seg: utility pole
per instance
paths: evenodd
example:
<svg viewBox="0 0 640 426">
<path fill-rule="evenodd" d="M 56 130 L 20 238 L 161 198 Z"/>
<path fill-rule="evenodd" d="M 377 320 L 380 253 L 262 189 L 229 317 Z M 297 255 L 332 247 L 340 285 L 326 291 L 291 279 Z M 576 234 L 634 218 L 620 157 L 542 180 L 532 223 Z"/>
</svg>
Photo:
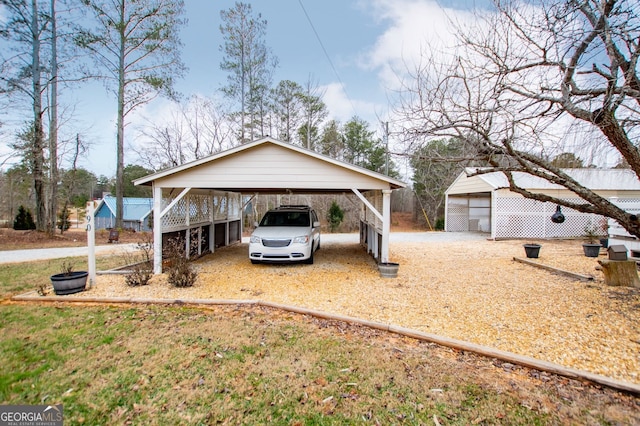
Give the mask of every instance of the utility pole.
<svg viewBox="0 0 640 426">
<path fill-rule="evenodd" d="M 383 125 L 384 133 L 385 149 L 386 153 L 385 166 L 385 175 L 389 176 L 389 131 L 388 122 L 384 122 Z"/>
</svg>

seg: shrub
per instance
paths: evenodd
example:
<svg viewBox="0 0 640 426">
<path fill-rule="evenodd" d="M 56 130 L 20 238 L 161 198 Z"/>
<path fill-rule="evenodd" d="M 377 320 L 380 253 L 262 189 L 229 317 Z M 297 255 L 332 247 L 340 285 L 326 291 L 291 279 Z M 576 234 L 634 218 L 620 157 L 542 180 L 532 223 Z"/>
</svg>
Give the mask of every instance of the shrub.
<svg viewBox="0 0 640 426">
<path fill-rule="evenodd" d="M 73 273 L 74 269 L 74 265 L 72 262 L 68 261 L 65 260 L 61 265 L 61 272 L 59 272 L 65 276 L 71 276 Z"/>
<path fill-rule="evenodd" d="M 18 213 L 15 218 L 13 228 L 16 230 L 28 230 L 37 229 L 33 219 L 31 212 L 23 206 L 21 205 L 18 210 Z"/>
<path fill-rule="evenodd" d="M 327 218 L 330 230 L 330 232 L 335 232 L 338 228 L 344 219 L 344 211 L 340 207 L 334 199 L 331 205 L 329 210 L 327 213 Z"/>
<path fill-rule="evenodd" d="M 70 215 L 68 210 L 66 209 L 62 209 L 58 214 L 57 228 L 61 230 L 63 232 L 69 229 L 71 225 L 69 218 Z"/>
<path fill-rule="evenodd" d="M 137 242 L 137 255 L 132 255 L 126 254 L 125 258 L 128 264 L 131 264 L 131 273 L 125 276 L 125 281 L 128 286 L 136 287 L 139 286 L 148 285 L 153 275 L 153 266 L 152 262 L 153 244 L 152 237 L 146 236 L 143 241 Z"/>
<path fill-rule="evenodd" d="M 197 278 L 197 274 L 192 265 L 190 260 L 186 257 L 185 242 L 183 238 L 174 238 L 169 240 L 168 244 L 167 251 L 169 257 L 168 282 L 175 287 L 189 287 L 193 286 Z M 193 243 L 198 244 L 194 240 Z"/>
<path fill-rule="evenodd" d="M 445 221 L 444 218 L 440 217 L 441 218 L 437 218 L 435 224 L 435 229 L 438 230 L 444 230 Z"/>
</svg>

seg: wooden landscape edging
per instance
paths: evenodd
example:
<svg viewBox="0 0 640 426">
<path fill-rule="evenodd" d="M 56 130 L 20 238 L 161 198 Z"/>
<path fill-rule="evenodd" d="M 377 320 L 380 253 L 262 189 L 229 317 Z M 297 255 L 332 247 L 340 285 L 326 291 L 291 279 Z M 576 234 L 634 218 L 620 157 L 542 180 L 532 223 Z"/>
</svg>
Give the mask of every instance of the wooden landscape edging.
<svg viewBox="0 0 640 426">
<path fill-rule="evenodd" d="M 261 306 L 324 319 L 338 321 L 393 333 L 399 335 L 475 354 L 573 379 L 585 381 L 597 384 L 620 391 L 640 396 L 640 385 L 615 379 L 581 370 L 566 367 L 553 363 L 493 348 L 390 324 L 381 323 L 332 313 L 260 300 L 208 299 L 166 299 L 114 297 L 78 297 L 29 295 L 34 292 L 12 297 L 11 300 L 29 302 L 98 303 L 110 304 L 117 303 L 175 305 L 236 305 Z"/>
<path fill-rule="evenodd" d="M 517 262 L 529 265 L 564 275 L 580 280 L 587 281 L 594 281 L 594 276 L 584 275 L 561 269 L 539 263 L 522 258 L 514 257 L 513 256 L 513 260 Z"/>
</svg>

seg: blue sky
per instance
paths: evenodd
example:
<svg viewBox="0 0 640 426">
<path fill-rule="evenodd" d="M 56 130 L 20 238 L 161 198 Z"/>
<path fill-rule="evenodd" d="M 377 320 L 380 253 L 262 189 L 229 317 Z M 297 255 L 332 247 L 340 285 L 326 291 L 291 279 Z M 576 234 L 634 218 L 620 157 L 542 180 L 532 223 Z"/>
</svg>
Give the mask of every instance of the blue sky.
<svg viewBox="0 0 640 426">
<path fill-rule="evenodd" d="M 303 4 L 350 96 L 356 99 L 363 99 L 373 102 L 380 95 L 375 79 L 370 70 L 364 69 L 361 64 L 362 56 L 385 28 L 383 24 L 375 20 L 367 9 L 358 1 L 333 0 L 325 1 L 303 0 Z M 339 82 L 311 27 L 298 0 L 279 0 L 275 1 L 251 1 L 254 13 L 261 13 L 268 23 L 266 42 L 280 61 L 273 82 L 288 79 L 303 84 L 311 77 L 321 86 Z M 203 95 L 213 94 L 225 83 L 226 74 L 218 69 L 221 58 L 219 47 L 223 42 L 219 29 L 220 21 L 220 10 L 232 8 L 235 2 L 231 0 L 218 1 L 188 0 L 186 5 L 189 25 L 183 34 L 183 41 L 186 47 L 183 58 L 190 68 L 189 76 L 179 84 L 183 92 L 200 91 Z M 351 107 L 351 115 L 355 113 Z"/>
<path fill-rule="evenodd" d="M 393 95 L 399 72 L 419 58 L 421 49 L 427 41 L 434 43 L 450 39 L 447 19 L 470 19 L 469 8 L 478 2 L 463 0 L 454 0 L 438 3 L 432 0 L 301 0 L 338 74 L 336 75 L 303 11 L 299 0 L 245 1 L 268 22 L 266 42 L 280 62 L 273 83 L 286 79 L 303 84 L 311 78 L 325 93 L 324 98 L 332 117 L 343 122 L 356 115 L 368 121 L 374 130 L 380 130 L 379 121 L 388 119 L 390 108 L 389 97 Z M 208 97 L 215 96 L 225 81 L 227 74 L 219 70 L 221 55 L 219 47 L 223 41 L 220 32 L 220 11 L 232 8 L 236 0 L 185 0 L 188 23 L 182 32 L 183 50 L 182 57 L 189 69 L 186 77 L 177 83 L 177 88 L 185 97 L 196 93 Z M 82 121 L 81 127 L 91 142 L 90 152 L 79 164 L 98 175 L 115 176 L 115 101 L 100 84 L 94 84 L 72 93 L 76 113 L 73 119 Z M 135 125 L 145 117 L 161 117 L 168 106 L 167 100 L 158 99 L 137 111 L 126 131 L 126 144 L 135 143 Z M 125 164 L 136 163 L 136 154 L 128 149 L 125 154 Z M 7 152 L 7 147 L 0 147 L 0 153 Z M 71 95 L 68 91 L 61 95 Z"/>
</svg>

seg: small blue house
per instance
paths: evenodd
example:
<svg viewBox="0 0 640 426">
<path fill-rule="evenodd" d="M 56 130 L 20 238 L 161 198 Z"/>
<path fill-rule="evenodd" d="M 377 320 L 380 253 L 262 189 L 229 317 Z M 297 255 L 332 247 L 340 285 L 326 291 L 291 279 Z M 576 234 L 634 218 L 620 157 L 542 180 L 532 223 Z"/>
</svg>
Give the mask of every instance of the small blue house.
<svg viewBox="0 0 640 426">
<path fill-rule="evenodd" d="M 151 231 L 149 217 L 152 212 L 153 202 L 152 198 L 125 198 L 123 200 L 123 228 L 138 231 Z M 99 203 L 95 211 L 95 223 L 96 229 L 109 229 L 115 227 L 116 213 L 116 198 L 112 196 L 105 196 Z"/>
</svg>

